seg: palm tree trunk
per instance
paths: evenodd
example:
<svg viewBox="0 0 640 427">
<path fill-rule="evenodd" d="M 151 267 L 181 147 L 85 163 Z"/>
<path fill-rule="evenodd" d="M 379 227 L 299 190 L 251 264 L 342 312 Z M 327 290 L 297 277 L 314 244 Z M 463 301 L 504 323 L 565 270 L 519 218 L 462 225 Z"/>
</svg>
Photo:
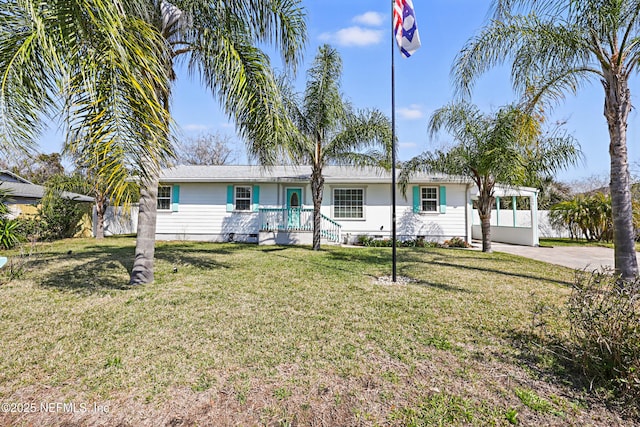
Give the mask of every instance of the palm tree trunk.
<svg viewBox="0 0 640 427">
<path fill-rule="evenodd" d="M 105 201 L 101 198 L 96 198 L 96 239 L 104 239 L 104 221 L 106 209 L 106 205 Z"/>
<path fill-rule="evenodd" d="M 490 213 L 487 215 L 480 215 L 481 224 L 482 240 L 482 252 L 492 253 L 491 238 L 491 232 L 490 221 L 491 217 Z"/>
<path fill-rule="evenodd" d="M 145 284 L 153 282 L 154 278 L 154 260 L 156 221 L 157 208 L 158 176 L 156 172 L 152 172 L 152 175 L 142 179 L 141 185 L 135 254 L 134 262 L 130 278 L 130 284 Z"/>
<path fill-rule="evenodd" d="M 312 196 L 314 208 L 313 215 L 313 244 L 312 246 L 313 250 L 320 250 L 321 230 L 321 215 L 320 210 L 323 197 L 323 192 L 324 178 L 322 174 L 322 168 L 318 165 L 314 165 L 312 170 L 311 181 Z"/>
<path fill-rule="evenodd" d="M 481 190 L 478 199 L 478 211 L 481 222 L 482 242 L 482 252 L 492 253 L 491 240 L 491 228 L 490 223 L 492 206 L 494 198 Z"/>
<path fill-rule="evenodd" d="M 612 208 L 615 269 L 616 273 L 621 276 L 623 280 L 633 280 L 638 274 L 638 266 L 635 247 L 635 231 L 633 223 L 631 188 L 631 182 L 628 164 L 628 157 L 626 140 L 627 120 L 631 107 L 630 93 L 626 79 L 619 73 L 611 71 L 603 82 L 605 90 L 605 103 L 604 114 L 607 120 L 610 137 L 610 159 L 611 175 L 610 188 Z"/>
</svg>

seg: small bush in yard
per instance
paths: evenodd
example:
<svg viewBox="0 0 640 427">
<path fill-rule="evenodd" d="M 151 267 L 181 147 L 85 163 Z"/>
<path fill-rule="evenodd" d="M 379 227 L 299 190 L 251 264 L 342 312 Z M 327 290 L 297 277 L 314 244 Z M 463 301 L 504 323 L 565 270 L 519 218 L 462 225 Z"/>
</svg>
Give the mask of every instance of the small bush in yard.
<svg viewBox="0 0 640 427">
<path fill-rule="evenodd" d="M 366 235 L 359 235 L 356 241 L 356 245 L 370 247 L 392 247 L 392 240 L 387 238 L 382 239 L 380 238 L 376 238 Z M 434 241 L 428 241 L 423 238 L 425 237 L 419 237 L 415 239 L 405 240 L 396 240 L 397 247 L 406 247 L 429 248 L 441 247 L 441 245 Z"/>
<path fill-rule="evenodd" d="M 582 271 L 576 278 L 573 292 L 568 301 L 568 317 L 570 324 L 570 349 L 577 364 L 583 367 L 584 373 L 593 384 L 605 386 L 610 385 L 618 394 L 636 401 L 640 401 L 640 279 L 630 282 L 622 282 L 615 276 L 602 272 L 587 273 Z"/>
<path fill-rule="evenodd" d="M 20 223 L 16 220 L 4 219 L 0 219 L 0 249 L 10 249 L 17 245 L 21 241 L 21 236 L 19 232 Z"/>
<path fill-rule="evenodd" d="M 445 247 L 456 248 L 468 248 L 472 246 L 466 242 L 466 241 L 459 237 L 453 237 L 453 238 L 444 242 Z"/>
</svg>

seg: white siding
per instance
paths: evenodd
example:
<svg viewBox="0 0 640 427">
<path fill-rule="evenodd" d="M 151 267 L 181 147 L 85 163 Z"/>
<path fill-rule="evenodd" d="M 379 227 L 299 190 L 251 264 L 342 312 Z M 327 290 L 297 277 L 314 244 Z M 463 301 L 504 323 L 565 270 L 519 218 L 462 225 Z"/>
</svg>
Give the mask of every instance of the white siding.
<svg viewBox="0 0 640 427">
<path fill-rule="evenodd" d="M 178 211 L 158 211 L 156 233 L 158 239 L 199 240 L 226 241 L 231 239 L 232 235 L 234 240 L 247 240 L 252 241 L 259 232 L 259 214 L 255 212 L 227 212 L 227 184 L 219 183 L 180 183 Z M 321 213 L 342 225 L 342 236 L 348 236 L 352 242 L 358 235 L 365 234 L 386 237 L 391 236 L 391 208 L 389 184 L 360 184 L 338 185 L 330 184 L 325 186 Z M 446 184 L 446 213 L 414 213 L 410 187 L 406 199 L 397 191 L 397 238 L 406 239 L 422 236 L 429 240 L 442 241 L 456 236 L 466 238 L 467 234 L 466 208 L 468 203 L 465 184 Z M 334 217 L 333 206 L 333 192 L 334 188 L 362 188 L 364 192 L 364 219 L 338 219 Z M 305 183 L 261 183 L 260 188 L 260 207 L 284 208 L 287 188 L 302 188 L 304 207 L 312 208 L 310 185 Z"/>
<path fill-rule="evenodd" d="M 234 233 L 238 239 L 244 239 L 240 236 L 258 235 L 258 212 L 226 212 L 227 196 L 227 184 L 199 183 L 181 183 L 180 188 L 180 198 L 177 212 L 169 211 L 158 211 L 156 229 L 157 239 L 207 240 L 224 241 L 231 239 L 230 233 Z M 269 191 L 264 191 L 266 186 L 260 186 L 260 198 Z"/>
<path fill-rule="evenodd" d="M 438 241 L 442 242 L 453 237 L 459 237 L 465 239 L 467 236 L 467 223 L 466 219 L 467 207 L 467 202 L 466 185 L 452 184 L 445 185 L 446 191 L 446 213 L 413 213 L 413 202 L 408 190 L 407 200 L 401 197 L 398 201 L 397 219 L 398 229 L 398 235 L 405 235 L 409 237 L 424 236 L 428 240 Z"/>
<path fill-rule="evenodd" d="M 390 184 L 370 184 L 368 185 L 329 185 L 325 190 L 322 208 L 322 213 L 331 218 L 342 225 L 342 235 L 350 234 L 349 240 L 354 240 L 358 235 L 365 234 L 380 236 L 387 238 L 391 236 L 392 225 L 390 191 Z M 419 236 L 425 236 L 427 240 L 442 241 L 457 236 L 464 239 L 467 235 L 466 212 L 466 185 L 451 184 L 445 186 L 447 190 L 447 205 L 445 213 L 414 213 L 412 196 L 409 188 L 406 200 L 398 190 L 396 202 L 397 234 L 399 239 L 410 239 Z M 333 188 L 363 188 L 365 192 L 365 218 L 361 220 L 354 220 L 337 219 L 333 216 Z"/>
</svg>

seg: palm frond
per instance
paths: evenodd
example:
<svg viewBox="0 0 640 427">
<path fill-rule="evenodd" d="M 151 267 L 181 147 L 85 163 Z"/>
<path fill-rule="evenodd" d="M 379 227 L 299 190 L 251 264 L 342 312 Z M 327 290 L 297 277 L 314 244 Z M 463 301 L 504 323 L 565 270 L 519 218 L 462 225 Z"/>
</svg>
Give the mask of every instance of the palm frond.
<svg viewBox="0 0 640 427">
<path fill-rule="evenodd" d="M 369 148 L 376 148 L 380 147 L 384 150 L 377 154 L 383 157 L 390 168 L 391 164 L 391 148 L 396 145 L 391 143 L 391 125 L 389 119 L 383 113 L 378 110 L 362 110 L 348 113 L 343 122 L 341 130 L 327 143 L 324 149 L 327 157 L 334 159 L 341 157 L 346 153 L 351 152 L 357 152 Z M 375 164 L 381 164 L 377 159 Z"/>
<path fill-rule="evenodd" d="M 456 58 L 452 69 L 452 73 L 458 95 L 464 98 L 469 96 L 478 77 L 494 67 L 510 62 L 512 63 L 511 77 L 513 86 L 516 93 L 523 95 L 532 81 L 548 74 L 557 74 L 556 70 L 575 70 L 576 74 L 572 79 L 577 80 L 585 77 L 584 71 L 598 71 L 602 61 L 593 62 L 595 58 L 604 55 L 585 34 L 585 29 L 576 25 L 553 21 L 546 22 L 533 15 L 510 17 L 507 21 L 493 20 L 473 38 L 468 41 Z"/>
</svg>

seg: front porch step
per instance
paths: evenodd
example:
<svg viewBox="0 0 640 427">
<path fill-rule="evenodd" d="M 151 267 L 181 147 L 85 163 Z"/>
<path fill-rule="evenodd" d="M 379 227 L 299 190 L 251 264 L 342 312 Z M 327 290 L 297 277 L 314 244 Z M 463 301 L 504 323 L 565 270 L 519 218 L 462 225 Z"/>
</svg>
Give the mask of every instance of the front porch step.
<svg viewBox="0 0 640 427">
<path fill-rule="evenodd" d="M 264 230 L 259 232 L 258 241 L 259 245 L 313 245 L 313 231 L 295 230 L 274 230 L 272 231 Z M 340 245 L 341 242 L 321 236 L 321 245 Z"/>
</svg>

